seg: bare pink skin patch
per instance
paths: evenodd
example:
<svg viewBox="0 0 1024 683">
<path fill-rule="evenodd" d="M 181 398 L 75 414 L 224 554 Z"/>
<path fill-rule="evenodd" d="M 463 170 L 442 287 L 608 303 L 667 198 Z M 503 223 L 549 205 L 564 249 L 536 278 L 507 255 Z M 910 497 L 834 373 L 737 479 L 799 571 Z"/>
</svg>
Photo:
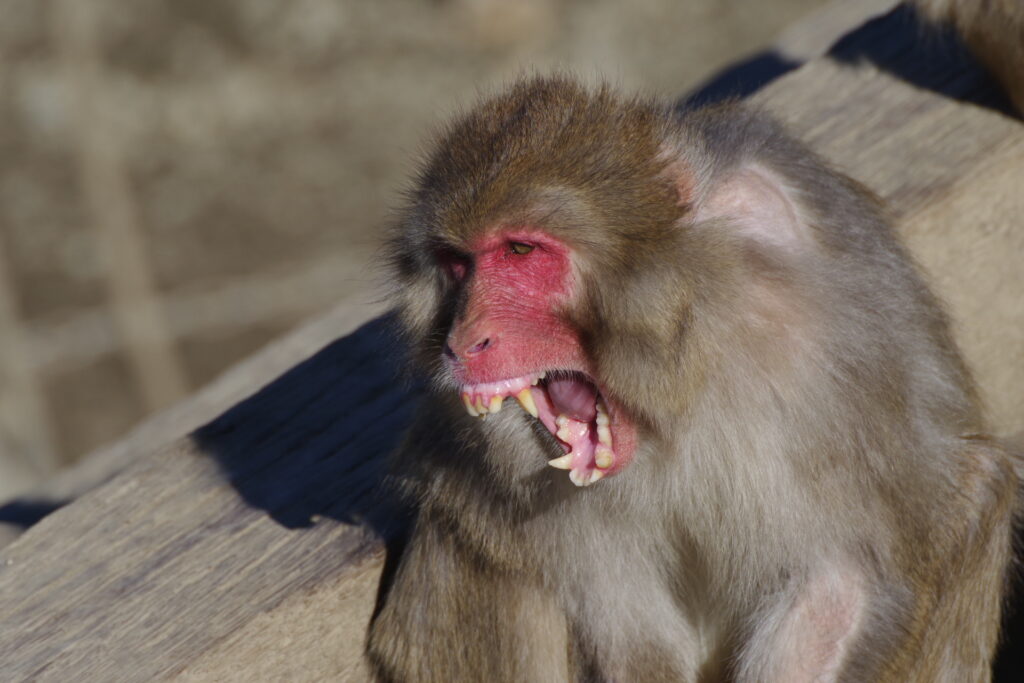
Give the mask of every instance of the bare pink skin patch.
<svg viewBox="0 0 1024 683">
<path fill-rule="evenodd" d="M 825 683 L 838 679 L 850 654 L 852 645 L 863 628 L 867 613 L 868 593 L 862 573 L 848 565 L 834 564 L 821 567 L 793 592 L 789 599 L 775 606 L 763 621 L 764 626 L 748 645 L 744 680 L 773 680 L 797 683 Z"/>
<path fill-rule="evenodd" d="M 552 467 L 567 470 L 574 485 L 587 486 L 626 467 L 635 452 L 636 430 L 612 398 L 604 396 L 582 351 L 578 334 L 560 315 L 560 308 L 572 299 L 573 286 L 569 247 L 545 233 L 524 228 L 491 234 L 471 246 L 472 262 L 448 269 L 459 282 L 468 277 L 468 299 L 462 316 L 456 323 L 448 337 L 449 364 L 456 380 L 460 383 L 463 402 L 470 415 L 483 416 L 500 411 L 504 398 L 513 397 L 554 436 L 566 454 L 548 461 Z"/>
</svg>

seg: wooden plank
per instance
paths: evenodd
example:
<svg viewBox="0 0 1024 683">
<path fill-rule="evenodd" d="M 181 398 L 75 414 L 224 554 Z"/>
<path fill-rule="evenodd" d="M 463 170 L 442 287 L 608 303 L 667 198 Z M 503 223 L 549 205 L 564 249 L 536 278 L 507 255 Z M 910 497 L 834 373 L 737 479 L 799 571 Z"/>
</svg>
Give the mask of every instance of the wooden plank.
<svg viewBox="0 0 1024 683">
<path fill-rule="evenodd" d="M 395 377 L 394 346 L 385 321 L 376 321 L 322 350 L 187 439 L 139 461 L 121 475 L 50 516 L 0 553 L 0 654 L 6 681 L 211 680 L 359 680 L 366 676 L 358 657 L 383 555 L 380 542 L 391 532 L 396 511 L 380 496 L 384 454 L 396 444 L 409 413 L 410 389 Z M 782 113 L 820 152 L 885 196 L 935 281 L 965 291 L 952 302 L 964 330 L 993 330 L 1018 313 L 1024 270 L 1007 267 L 1018 246 L 1020 200 L 1012 196 L 1013 182 L 1024 176 L 1024 125 L 1000 114 L 920 87 L 926 65 L 912 64 L 917 85 L 912 85 L 878 59 L 872 64 L 831 57 L 808 65 L 768 88 L 757 100 Z M 1024 405 L 1024 381 L 986 386 L 998 403 Z M 989 263 L 997 263 L 998 276 L 973 293 L 964 273 L 983 272 Z M 968 94 L 983 86 L 965 71 L 955 74 Z M 974 365 L 999 348 L 967 348 Z M 955 251 L 976 243 L 986 245 L 964 254 Z M 1009 344 L 1020 331 L 998 338 Z"/>
<path fill-rule="evenodd" d="M 908 245 L 929 274 L 932 286 L 944 300 L 953 318 L 955 335 L 975 374 L 995 433 L 1005 435 L 1024 430 L 1024 218 L 1024 151 L 1011 141 L 1011 148 L 993 153 L 988 163 L 973 169 L 971 183 L 957 185 L 942 199 L 922 208 L 903 222 L 902 231 Z"/>
<path fill-rule="evenodd" d="M 43 521 L 0 554 L 0 655 L 7 680 L 152 680 L 178 674 L 198 655 L 297 594 L 350 575 L 379 553 L 374 539 L 384 534 L 392 512 L 375 497 L 382 475 L 383 455 L 394 447 L 409 413 L 391 356 L 380 353 L 392 344 L 381 319 L 334 343 L 186 440 L 140 461 L 117 478 Z"/>
</svg>

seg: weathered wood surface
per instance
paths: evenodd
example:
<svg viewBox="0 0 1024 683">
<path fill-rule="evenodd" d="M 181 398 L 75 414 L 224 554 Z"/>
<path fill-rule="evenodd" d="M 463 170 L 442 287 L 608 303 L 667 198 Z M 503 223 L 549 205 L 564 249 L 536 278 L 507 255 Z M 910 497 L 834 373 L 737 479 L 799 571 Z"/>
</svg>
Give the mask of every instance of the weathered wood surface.
<svg viewBox="0 0 1024 683">
<path fill-rule="evenodd" d="M 395 379 L 394 346 L 385 321 L 378 320 L 331 344 L 194 434 L 134 463 L 117 477 L 49 516 L 0 553 L 0 679 L 14 681 L 140 681 L 363 680 L 360 656 L 364 630 L 372 609 L 392 511 L 380 488 L 384 456 L 396 443 L 410 412 L 410 390 Z M 796 70 L 755 97 L 780 114 L 821 153 L 884 197 L 913 249 L 955 315 L 958 336 L 978 374 L 999 428 L 1024 427 L 1024 153 L 1024 125 L 992 109 L 999 103 L 979 74 L 960 62 L 945 63 L 930 52 L 909 53 L 898 40 L 879 48 L 897 15 L 870 26 L 842 42 L 833 55 Z"/>
</svg>

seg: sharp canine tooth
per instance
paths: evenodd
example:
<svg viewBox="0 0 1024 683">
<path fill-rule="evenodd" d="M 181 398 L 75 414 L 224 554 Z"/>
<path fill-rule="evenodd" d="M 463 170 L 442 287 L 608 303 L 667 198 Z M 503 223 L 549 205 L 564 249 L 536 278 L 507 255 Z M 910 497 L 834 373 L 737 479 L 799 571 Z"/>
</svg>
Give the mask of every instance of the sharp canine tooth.
<svg viewBox="0 0 1024 683">
<path fill-rule="evenodd" d="M 500 412 L 502 405 L 503 397 L 499 396 L 495 396 L 491 398 L 489 406 L 489 411 L 492 413 L 496 413 Z"/>
<path fill-rule="evenodd" d="M 596 450 L 595 457 L 595 463 L 598 468 L 605 469 L 611 466 L 614 460 L 612 451 L 605 448 L 599 448 Z"/>
<path fill-rule="evenodd" d="M 472 401 L 468 393 L 462 393 L 462 399 L 466 409 L 470 416 L 477 417 L 478 413 L 473 405 Z"/>
<path fill-rule="evenodd" d="M 571 463 L 572 457 L 570 453 L 565 455 L 548 461 L 548 465 L 557 469 L 568 470 L 571 468 Z"/>
<path fill-rule="evenodd" d="M 524 410 L 529 413 L 532 417 L 537 418 L 539 414 L 531 393 L 530 389 L 526 388 L 517 394 L 516 398 Z"/>
<path fill-rule="evenodd" d="M 582 487 L 585 486 L 587 482 L 584 479 L 582 474 L 578 470 L 574 469 L 569 472 L 569 477 L 573 484 L 574 484 L 578 487 Z"/>
</svg>

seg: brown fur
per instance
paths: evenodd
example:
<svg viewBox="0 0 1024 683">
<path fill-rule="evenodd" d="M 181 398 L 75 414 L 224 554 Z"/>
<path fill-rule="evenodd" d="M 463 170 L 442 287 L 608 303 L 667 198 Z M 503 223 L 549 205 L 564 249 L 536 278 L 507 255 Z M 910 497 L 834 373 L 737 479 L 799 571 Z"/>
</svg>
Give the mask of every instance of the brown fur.
<svg viewBox="0 0 1024 683">
<path fill-rule="evenodd" d="M 831 170 L 766 115 L 735 105 L 681 114 L 658 102 L 621 98 L 604 87 L 593 92 L 565 78 L 525 80 L 453 123 L 428 159 L 392 244 L 397 304 L 419 368 L 435 381 L 395 462 L 395 481 L 418 509 L 413 531 L 368 636 L 368 657 L 381 681 L 614 680 L 987 680 L 997 635 L 1016 481 L 1005 453 L 987 438 L 971 379 L 951 339 L 945 316 L 923 283 L 874 199 L 855 182 Z M 577 489 L 544 462 L 558 453 L 550 437 L 520 410 L 508 408 L 482 422 L 466 415 L 440 356 L 465 293 L 439 272 L 438 251 L 465 252 L 470 239 L 495 225 L 519 222 L 541 227 L 570 246 L 582 289 L 564 312 L 607 389 L 619 399 L 640 428 L 640 446 L 630 468 L 587 489 Z"/>
<path fill-rule="evenodd" d="M 1002 83 L 1018 111 L 1024 114 L 1024 0 L 917 0 L 917 4 L 933 19 L 949 22 L 955 26 L 975 54 Z"/>
</svg>

